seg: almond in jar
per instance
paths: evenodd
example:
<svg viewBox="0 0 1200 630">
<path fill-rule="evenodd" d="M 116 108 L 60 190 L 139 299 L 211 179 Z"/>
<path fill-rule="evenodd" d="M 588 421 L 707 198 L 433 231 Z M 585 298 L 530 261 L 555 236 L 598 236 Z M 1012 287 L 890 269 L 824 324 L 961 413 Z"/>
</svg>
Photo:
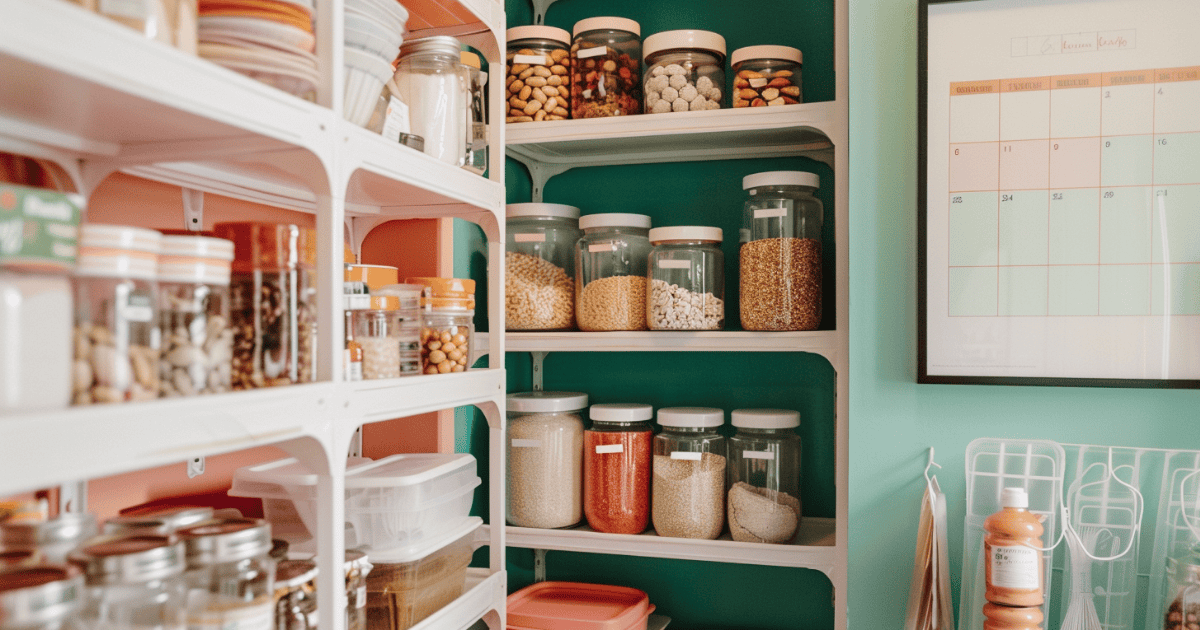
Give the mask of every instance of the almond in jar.
<svg viewBox="0 0 1200 630">
<path fill-rule="evenodd" d="M 1005 488 L 1002 493 L 1002 510 L 988 517 L 984 524 L 985 533 L 984 544 L 985 558 L 986 600 L 994 604 L 1013 607 L 1038 607 L 1044 603 L 1044 559 L 1041 551 L 1043 530 L 1041 518 L 1028 510 L 1028 496 L 1023 488 Z"/>
</svg>

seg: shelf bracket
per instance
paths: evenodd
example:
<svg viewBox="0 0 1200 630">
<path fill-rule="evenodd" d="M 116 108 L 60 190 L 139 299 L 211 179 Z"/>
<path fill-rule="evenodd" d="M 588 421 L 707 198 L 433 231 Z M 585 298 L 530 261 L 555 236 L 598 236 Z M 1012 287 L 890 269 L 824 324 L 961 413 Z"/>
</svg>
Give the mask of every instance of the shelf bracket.
<svg viewBox="0 0 1200 630">
<path fill-rule="evenodd" d="M 351 437 L 349 449 L 348 453 L 348 457 L 362 457 L 362 428 L 360 425 Z"/>
<path fill-rule="evenodd" d="M 544 360 L 548 352 L 544 351 L 531 351 L 532 363 L 532 387 L 533 391 L 543 391 L 543 374 Z"/>
<path fill-rule="evenodd" d="M 534 25 L 543 25 L 544 23 L 545 16 L 551 4 L 555 3 L 555 0 L 532 0 L 532 3 L 534 15 Z"/>
<path fill-rule="evenodd" d="M 58 513 L 82 513 L 87 512 L 87 494 L 88 482 L 86 480 L 75 482 L 62 484 L 59 488 L 58 497 Z"/>
<path fill-rule="evenodd" d="M 184 219 L 185 227 L 188 231 L 197 232 L 202 231 L 204 226 L 203 219 L 204 195 L 203 191 L 187 188 L 182 188 L 182 200 L 184 212 Z"/>
<path fill-rule="evenodd" d="M 510 157 L 524 165 L 530 173 L 531 179 L 531 202 L 538 203 L 543 201 L 544 188 L 549 179 L 572 168 L 572 165 L 547 163 L 530 159 L 526 160 L 520 154 L 508 153 Z"/>
<path fill-rule="evenodd" d="M 205 457 L 198 457 L 190 459 L 187 463 L 187 474 L 189 478 L 194 478 L 205 473 Z"/>
<path fill-rule="evenodd" d="M 546 581 L 546 559 L 547 549 L 533 549 L 534 555 L 534 582 L 537 583 Z"/>
</svg>

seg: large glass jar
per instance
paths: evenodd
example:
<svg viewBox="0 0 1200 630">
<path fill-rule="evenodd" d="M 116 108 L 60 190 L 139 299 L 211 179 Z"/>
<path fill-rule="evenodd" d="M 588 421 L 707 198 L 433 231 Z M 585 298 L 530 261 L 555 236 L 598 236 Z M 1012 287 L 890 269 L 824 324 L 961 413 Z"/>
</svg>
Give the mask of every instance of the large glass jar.
<svg viewBox="0 0 1200 630">
<path fill-rule="evenodd" d="M 470 368 L 472 339 L 474 334 L 475 281 L 467 279 L 441 278 L 426 277 L 414 278 L 409 277 L 404 282 L 427 287 L 428 291 L 421 298 L 422 313 L 421 346 L 421 368 L 423 374 L 455 373 L 465 371 Z"/>
<path fill-rule="evenodd" d="M 74 362 L 73 366 L 74 404 L 150 400 L 158 397 L 160 333 L 155 294 L 157 263 L 162 237 L 159 232 L 140 228 L 110 225 L 84 224 L 80 232 L 80 248 L 74 281 L 75 299 Z"/>
<path fill-rule="evenodd" d="M 7 550 L 37 550 L 41 559 L 50 563 L 65 563 L 69 553 L 82 542 L 97 533 L 97 524 L 95 516 L 91 513 L 63 512 L 53 518 L 39 521 L 11 521 L 0 523 L 0 548 Z"/>
<path fill-rule="evenodd" d="M 534 25 L 514 27 L 507 30 L 507 68 L 506 82 L 508 105 L 506 121 L 510 123 L 540 120 L 562 120 L 570 117 L 570 72 L 571 62 L 569 50 L 571 37 L 567 31 L 554 27 Z M 540 92 L 545 98 L 537 96 L 534 92 Z"/>
<path fill-rule="evenodd" d="M 651 217 L 644 215 L 620 213 L 585 215 L 578 223 L 584 234 L 576 244 L 576 317 L 579 329 L 585 331 L 646 330 L 647 259 L 651 249 L 648 233 L 651 225 Z"/>
<path fill-rule="evenodd" d="M 229 322 L 229 289 L 231 262 L 234 256 L 233 243 L 228 240 L 196 236 L 168 236 L 163 237 L 158 266 L 160 326 L 162 331 L 160 354 L 160 392 L 163 397 L 185 396 L 224 392 L 230 390 L 233 329 Z"/>
<path fill-rule="evenodd" d="M 731 412 L 732 424 L 738 431 L 729 441 L 728 487 L 728 520 L 733 540 L 747 542 L 788 543 L 794 538 L 801 520 L 800 478 L 801 441 L 795 430 L 800 425 L 800 417 L 797 411 L 772 409 L 742 409 Z"/>
<path fill-rule="evenodd" d="M 477 54 L 467 51 L 460 51 L 460 57 L 466 77 L 468 98 L 466 110 L 467 118 L 466 150 L 467 154 L 463 168 L 480 175 L 488 170 L 488 114 L 486 106 L 485 90 L 489 75 L 482 71 L 482 62 Z"/>
<path fill-rule="evenodd" d="M 461 62 L 460 43 L 456 38 L 448 36 L 434 36 L 404 42 L 400 50 L 400 55 L 392 82 L 400 99 L 407 105 L 412 133 L 424 139 L 424 153 L 453 166 L 464 166 L 467 156 L 468 76 Z"/>
<path fill-rule="evenodd" d="M 717 431 L 724 423 L 724 413 L 721 409 L 676 407 L 659 409 L 657 419 L 663 430 L 654 438 L 652 494 L 652 514 L 655 531 L 661 536 L 701 539 L 716 539 L 722 533 L 725 522 L 725 501 L 727 449 L 726 440 Z"/>
<path fill-rule="evenodd" d="M 235 331 L 231 369 L 232 387 L 236 390 L 310 382 L 315 379 L 316 342 L 316 236 L 313 230 L 293 225 L 247 222 L 217 223 L 213 229 L 217 236 L 234 242 L 235 251 L 230 288 L 230 318 Z"/>
<path fill-rule="evenodd" d="M 317 603 L 315 589 L 315 583 L 318 573 L 317 564 L 308 560 L 283 560 L 277 564 L 275 579 L 275 594 L 274 629 L 279 630 L 315 630 L 317 626 Z"/>
<path fill-rule="evenodd" d="M 574 526 L 582 520 L 582 486 L 583 424 L 581 411 L 587 407 L 588 397 L 585 393 L 536 391 L 507 395 L 508 422 L 507 481 L 507 522 L 513 526 L 543 528 L 560 528 Z"/>
<path fill-rule="evenodd" d="M 771 45 L 759 45 L 741 48 L 734 51 L 730 58 L 732 70 L 735 74 L 733 107 L 738 108 L 758 106 L 778 106 L 803 103 L 802 86 L 802 52 L 794 47 Z"/>
<path fill-rule="evenodd" d="M 579 209 L 569 205 L 542 203 L 508 204 L 506 211 L 506 258 L 505 273 L 506 329 L 511 330 L 569 330 L 575 325 L 575 246 L 581 234 L 579 227 Z"/>
<path fill-rule="evenodd" d="M 584 453 L 583 509 L 589 526 L 596 531 L 610 533 L 639 534 L 647 528 L 650 515 L 650 481 L 652 469 L 652 446 L 653 432 L 649 422 L 653 417 L 652 406 L 639 404 L 602 404 L 590 406 L 592 427 L 584 432 Z"/>
<path fill-rule="evenodd" d="M 640 62 L 641 56 L 640 25 L 635 21 L 619 17 L 593 17 L 578 21 L 574 26 L 571 53 L 571 117 L 576 119 L 640 114 L 642 98 Z"/>
<path fill-rule="evenodd" d="M 721 330 L 724 326 L 724 259 L 720 246 L 723 235 L 720 228 L 696 226 L 682 226 L 650 229 L 648 238 L 654 247 L 649 256 L 648 269 L 647 323 L 651 330 Z"/>
<path fill-rule="evenodd" d="M 263 520 L 247 518 L 218 518 L 196 524 L 177 531 L 185 546 L 187 566 L 186 578 L 188 587 L 187 610 L 189 628 L 220 628 L 224 630 L 269 630 L 274 627 L 275 600 L 273 586 L 275 563 L 269 556 L 272 546 L 270 525 Z"/>
<path fill-rule="evenodd" d="M 83 547 L 71 554 L 71 561 L 83 569 L 88 593 L 81 616 L 87 627 L 97 630 L 182 630 L 187 627 L 186 608 L 187 589 L 183 574 L 186 565 L 183 544 L 174 537 L 162 535 L 136 534 L 97 537 L 85 543 Z"/>
<path fill-rule="evenodd" d="M 84 579 L 75 567 L 58 565 L 33 565 L 0 570 L 0 627 L 4 630 L 81 630 L 83 626 L 79 618 L 84 596 Z"/>
<path fill-rule="evenodd" d="M 724 37 L 716 33 L 700 30 L 677 30 L 658 33 L 646 38 L 644 48 L 646 68 L 645 79 L 645 101 L 646 113 L 662 113 L 718 109 L 723 106 L 723 91 L 725 84 L 724 67 L 726 48 Z"/>
<path fill-rule="evenodd" d="M 745 330 L 768 331 L 814 330 L 819 327 L 822 313 L 822 239 L 823 205 L 812 195 L 819 186 L 819 178 L 813 173 L 789 171 L 754 173 L 744 178 L 743 187 L 750 195 L 744 207 L 740 252 L 740 309 L 742 326 Z"/>
<path fill-rule="evenodd" d="M 425 286 L 416 284 L 389 284 L 372 291 L 375 295 L 393 297 L 397 300 L 398 306 L 392 314 L 389 332 L 399 344 L 399 371 L 401 376 L 417 375 L 422 373 L 421 366 L 421 355 L 422 306 L 421 301 Z"/>
</svg>

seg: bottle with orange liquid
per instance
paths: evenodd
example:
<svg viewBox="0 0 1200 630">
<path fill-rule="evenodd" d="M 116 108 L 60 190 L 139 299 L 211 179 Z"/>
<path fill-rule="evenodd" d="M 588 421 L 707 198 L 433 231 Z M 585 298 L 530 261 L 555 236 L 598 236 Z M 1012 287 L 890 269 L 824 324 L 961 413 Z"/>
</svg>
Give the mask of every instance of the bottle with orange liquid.
<svg viewBox="0 0 1200 630">
<path fill-rule="evenodd" d="M 1017 608 L 988 603 L 983 606 L 983 612 L 985 619 L 983 630 L 1042 630 L 1043 613 L 1040 608 L 1034 607 Z"/>
<path fill-rule="evenodd" d="M 985 558 L 986 600 L 994 604 L 1013 607 L 1037 607 L 1043 604 L 1044 571 L 1043 556 L 1041 551 L 1043 528 L 1040 517 L 1028 511 L 1028 496 L 1023 488 L 1005 488 L 1002 492 L 1002 510 L 988 517 L 984 523 L 985 535 L 984 542 Z"/>
</svg>

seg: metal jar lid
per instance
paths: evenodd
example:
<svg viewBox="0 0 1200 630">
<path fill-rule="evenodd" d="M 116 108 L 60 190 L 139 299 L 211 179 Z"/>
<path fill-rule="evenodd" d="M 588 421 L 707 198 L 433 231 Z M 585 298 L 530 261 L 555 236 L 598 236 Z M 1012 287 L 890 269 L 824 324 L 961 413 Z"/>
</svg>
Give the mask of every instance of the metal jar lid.
<svg viewBox="0 0 1200 630">
<path fill-rule="evenodd" d="M 5 627 L 33 627 L 50 625 L 62 620 L 76 611 L 82 605 L 84 580 L 77 568 L 64 565 L 39 565 L 0 571 L 0 623 Z"/>
<path fill-rule="evenodd" d="M 88 585 L 138 584 L 166 578 L 181 574 L 185 568 L 185 558 L 183 544 L 172 536 L 149 534 L 102 535 L 87 541 L 82 547 L 70 555 L 70 561 L 82 567 Z"/>
<path fill-rule="evenodd" d="M 134 512 L 110 519 L 104 523 L 104 532 L 108 534 L 131 533 L 146 533 L 169 534 L 183 528 L 212 518 L 214 510 L 210 507 L 182 506 L 174 506 Z"/>
<path fill-rule="evenodd" d="M 453 56 L 456 60 L 460 59 L 461 42 L 452 36 L 433 36 L 403 42 L 400 51 L 400 58 L 416 55 L 422 55 L 443 54 Z"/>
<path fill-rule="evenodd" d="M 318 572 L 317 564 L 309 560 L 285 560 L 279 562 L 276 567 L 274 581 L 276 588 L 294 589 L 317 578 Z"/>
<path fill-rule="evenodd" d="M 270 525 L 262 519 L 244 518 L 216 518 L 177 531 L 185 546 L 188 566 L 195 567 L 242 560 L 259 556 L 267 556 L 273 547 Z"/>
<path fill-rule="evenodd" d="M 423 137 L 415 134 L 407 133 L 400 133 L 399 136 L 398 141 L 403 145 L 418 151 L 423 151 L 425 143 Z"/>
<path fill-rule="evenodd" d="M 50 546 L 54 545 L 76 543 L 94 535 L 98 532 L 95 515 L 88 513 L 61 513 L 56 517 L 45 521 L 33 522 L 0 523 L 0 546 L 11 549 Z"/>
</svg>

